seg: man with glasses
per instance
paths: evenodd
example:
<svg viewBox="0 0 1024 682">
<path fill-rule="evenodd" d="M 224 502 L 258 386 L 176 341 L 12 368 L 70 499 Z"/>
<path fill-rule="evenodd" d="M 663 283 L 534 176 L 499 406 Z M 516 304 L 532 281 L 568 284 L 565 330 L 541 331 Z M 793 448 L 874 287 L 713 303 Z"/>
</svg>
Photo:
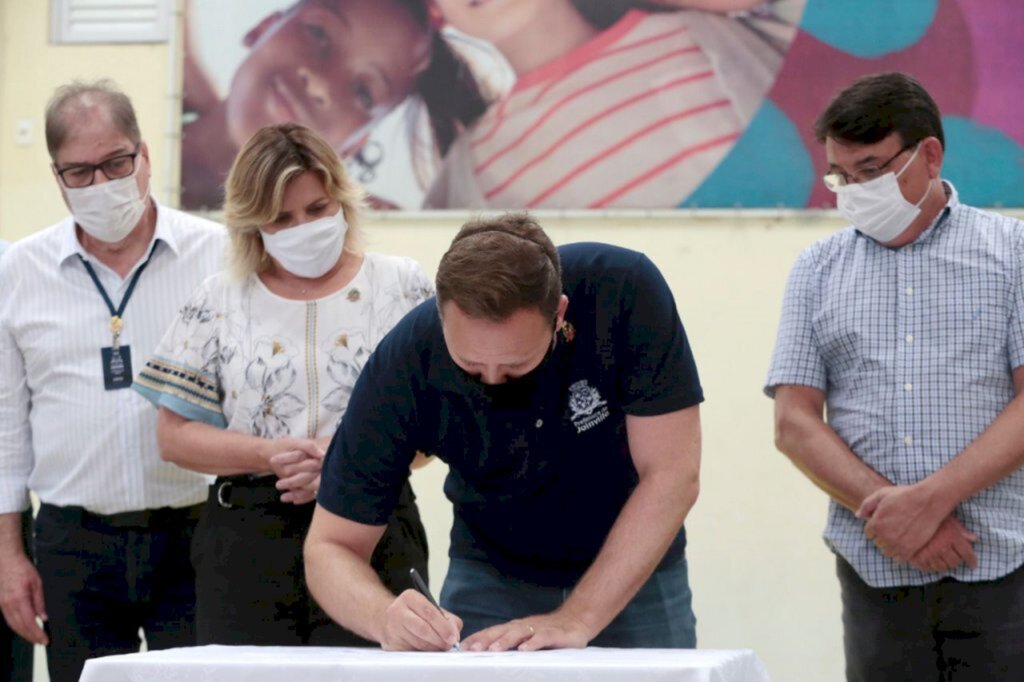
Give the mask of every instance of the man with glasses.
<svg viewBox="0 0 1024 682">
<path fill-rule="evenodd" d="M 89 657 L 138 650 L 140 628 L 150 649 L 193 644 L 194 584 L 188 549 L 200 502 L 207 496 L 205 478 L 161 461 L 157 450 L 155 412 L 131 389 L 133 366 L 151 354 L 173 316 L 202 279 L 220 268 L 223 237 L 219 226 L 160 205 L 150 196 L 151 165 L 130 100 L 109 82 L 75 83 L 57 89 L 46 110 L 46 136 L 54 177 L 71 215 L 53 226 L 15 243 L 0 261 L 0 429 L 0 604 L 9 627 L 28 641 L 46 645 L 51 681 L 74 682 Z M 21 540 L 20 513 L 28 507 L 30 488 L 42 502 L 35 521 L 35 565 L 26 557 Z"/>
<path fill-rule="evenodd" d="M 839 212 L 853 225 L 809 247 L 794 265 L 786 291 L 777 341 L 765 388 L 775 400 L 776 444 L 831 500 L 825 539 L 835 553 L 843 606 L 847 680 L 1020 680 L 1024 665 L 1024 396 L 1024 222 L 961 204 L 951 183 L 941 178 L 945 139 L 937 105 L 917 81 L 897 72 L 858 79 L 831 102 L 815 125 L 830 165 L 825 184 L 836 193 Z"/>
</svg>

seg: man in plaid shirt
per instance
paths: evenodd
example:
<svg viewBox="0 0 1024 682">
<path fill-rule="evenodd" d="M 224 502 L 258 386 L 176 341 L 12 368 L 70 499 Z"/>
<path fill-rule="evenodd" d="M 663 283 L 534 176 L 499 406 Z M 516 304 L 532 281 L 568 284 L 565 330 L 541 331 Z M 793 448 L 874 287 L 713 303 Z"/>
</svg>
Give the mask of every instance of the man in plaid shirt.
<svg viewBox="0 0 1024 682">
<path fill-rule="evenodd" d="M 825 540 L 836 555 L 843 607 L 847 680 L 1024 680 L 1024 397 L 1024 223 L 959 203 L 954 186 L 941 178 L 945 141 L 938 107 L 919 83 L 904 74 L 888 73 L 858 79 L 831 102 L 816 124 L 816 136 L 824 145 L 830 169 L 824 181 L 837 195 L 837 206 L 851 226 L 805 249 L 791 272 L 765 391 L 775 399 L 777 447 L 831 498 Z"/>
</svg>

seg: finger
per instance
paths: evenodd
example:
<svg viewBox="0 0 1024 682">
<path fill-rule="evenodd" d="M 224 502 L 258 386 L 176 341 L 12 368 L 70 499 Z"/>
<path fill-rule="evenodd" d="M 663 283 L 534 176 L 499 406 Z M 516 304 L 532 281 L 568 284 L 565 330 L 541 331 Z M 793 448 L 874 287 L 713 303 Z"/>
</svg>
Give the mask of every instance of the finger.
<svg viewBox="0 0 1024 682">
<path fill-rule="evenodd" d="M 325 452 L 314 440 L 301 440 L 296 443 L 296 446 L 308 456 L 320 459 L 324 458 Z"/>
<path fill-rule="evenodd" d="M 878 525 L 874 519 L 869 519 L 865 524 L 863 532 L 868 539 L 873 541 L 877 541 L 878 535 Z"/>
<path fill-rule="evenodd" d="M 422 595 L 414 590 L 406 590 L 393 602 L 394 618 L 403 632 L 402 638 L 414 644 L 418 650 L 448 650 L 458 639 L 458 631 L 450 620 Z"/>
<path fill-rule="evenodd" d="M 510 627 L 497 639 L 490 644 L 487 651 L 502 652 L 517 648 L 521 644 L 535 634 L 534 628 L 525 623 L 519 622 L 515 625 Z"/>
<path fill-rule="evenodd" d="M 29 599 L 23 599 L 9 612 L 5 610 L 5 615 L 12 630 L 26 640 L 35 644 L 48 644 L 48 639 L 45 632 L 36 621 L 36 614 Z"/>
<path fill-rule="evenodd" d="M 952 549 L 957 555 L 961 562 L 972 568 L 976 568 L 978 564 L 977 556 L 972 545 L 966 542 L 957 542 L 952 545 Z"/>
<path fill-rule="evenodd" d="M 41 580 L 37 580 L 33 581 L 30 591 L 31 609 L 34 615 L 31 622 L 32 626 L 31 629 L 35 634 L 36 638 L 30 641 L 45 645 L 49 645 L 49 637 L 45 630 L 37 621 L 37 619 L 45 623 L 48 619 Z"/>
<path fill-rule="evenodd" d="M 297 463 L 308 458 L 308 455 L 302 450 L 295 449 L 277 453 L 270 458 L 270 462 L 273 467 L 282 467 Z"/>
<path fill-rule="evenodd" d="M 856 518 L 862 519 L 869 518 L 873 515 L 880 501 L 880 496 L 878 493 L 874 493 L 865 498 L 855 514 Z"/>
<path fill-rule="evenodd" d="M 449 649 L 459 642 L 461 638 L 462 620 L 455 615 L 443 610 L 439 611 L 424 598 L 418 602 L 417 613 L 428 624 L 442 644 L 444 650 Z"/>
<path fill-rule="evenodd" d="M 943 571 L 951 571 L 959 567 L 964 563 L 962 558 L 957 553 L 953 547 L 949 547 L 946 551 L 942 553 L 939 559 Z"/>
<path fill-rule="evenodd" d="M 284 478 L 280 478 L 275 484 L 276 489 L 283 491 L 297 490 L 306 488 L 314 481 L 319 478 L 318 474 L 311 472 L 301 472 Z"/>
<path fill-rule="evenodd" d="M 532 624 L 527 623 L 528 631 L 528 636 L 521 641 L 517 647 L 518 650 L 523 651 L 534 651 L 545 647 L 545 645 L 542 638 Z"/>
<path fill-rule="evenodd" d="M 490 645 L 502 636 L 509 625 L 506 623 L 484 629 L 475 633 L 464 640 L 462 649 L 477 652 L 489 650 Z"/>
<path fill-rule="evenodd" d="M 42 584 L 41 580 L 36 579 L 32 584 L 30 592 L 30 596 L 34 613 L 44 621 L 48 620 Z"/>
<path fill-rule="evenodd" d="M 319 474 L 322 468 L 322 460 L 315 459 L 307 457 L 303 457 L 301 461 L 274 468 L 279 478 L 285 478 L 300 473 Z"/>
</svg>

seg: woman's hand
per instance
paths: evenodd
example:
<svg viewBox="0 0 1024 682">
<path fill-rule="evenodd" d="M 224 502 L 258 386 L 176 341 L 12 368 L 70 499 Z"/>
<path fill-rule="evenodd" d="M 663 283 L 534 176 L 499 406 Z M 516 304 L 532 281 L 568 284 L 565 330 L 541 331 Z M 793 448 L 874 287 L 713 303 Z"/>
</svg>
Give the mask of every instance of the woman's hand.
<svg viewBox="0 0 1024 682">
<path fill-rule="evenodd" d="M 278 478 L 276 488 L 282 492 L 281 501 L 296 504 L 306 504 L 314 499 L 319 486 L 324 451 L 316 441 L 309 439 L 293 439 L 287 438 L 271 441 L 276 445 L 284 447 L 292 446 L 292 449 L 281 451 L 271 455 L 268 461 L 271 469 Z"/>
</svg>

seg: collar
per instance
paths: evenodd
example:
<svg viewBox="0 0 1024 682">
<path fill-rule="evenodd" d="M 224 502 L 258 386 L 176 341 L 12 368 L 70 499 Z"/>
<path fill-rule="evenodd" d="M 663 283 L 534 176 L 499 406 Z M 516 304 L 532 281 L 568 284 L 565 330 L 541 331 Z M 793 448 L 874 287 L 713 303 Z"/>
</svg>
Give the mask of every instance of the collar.
<svg viewBox="0 0 1024 682">
<path fill-rule="evenodd" d="M 950 214 L 958 208 L 960 204 L 957 192 L 952 183 L 942 178 L 941 183 L 947 197 L 947 203 L 940 211 L 933 220 L 915 240 L 904 246 L 919 245 L 928 242 L 936 233 L 938 228 Z"/>
<path fill-rule="evenodd" d="M 77 237 L 74 216 L 67 216 L 58 228 L 61 233 L 60 249 L 57 262 L 60 267 L 70 258 L 79 256 L 91 260 L 92 256 L 87 253 Z M 180 247 L 167 212 L 162 209 L 157 201 L 151 197 L 157 216 L 153 239 L 146 251 L 146 258 L 153 250 L 157 242 L 162 242 L 167 245 L 171 252 L 178 256 Z"/>
</svg>

